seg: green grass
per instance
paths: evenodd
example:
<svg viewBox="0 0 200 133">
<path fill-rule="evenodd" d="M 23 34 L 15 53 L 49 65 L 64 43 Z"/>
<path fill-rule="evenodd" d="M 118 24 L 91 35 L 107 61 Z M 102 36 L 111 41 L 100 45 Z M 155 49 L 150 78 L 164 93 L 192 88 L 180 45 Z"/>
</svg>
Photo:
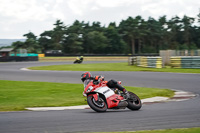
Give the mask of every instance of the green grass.
<svg viewBox="0 0 200 133">
<path fill-rule="evenodd" d="M 30 107 L 47 107 L 64 106 L 83 105 L 87 104 L 85 100 L 85 97 L 82 96 L 83 89 L 83 85 L 81 84 L 58 83 L 42 82 L 20 81 L 12 81 L 0 80 L 0 111 L 14 111 L 25 110 L 25 108 Z M 157 96 L 161 96 L 172 97 L 174 93 L 172 90 L 164 89 L 149 88 L 137 87 L 126 87 L 127 89 L 135 93 L 142 99 Z"/>
<path fill-rule="evenodd" d="M 158 69 L 154 68 L 146 68 L 134 66 L 129 66 L 128 63 L 124 62 L 122 63 L 105 63 L 87 64 L 77 64 L 59 65 L 45 66 L 35 67 L 31 67 L 28 69 L 37 70 L 51 70 L 68 71 L 143 71 L 160 72 L 165 72 L 182 73 L 200 73 L 200 69 L 189 69 L 171 68 L 162 68 Z"/>
<path fill-rule="evenodd" d="M 118 132 L 94 132 L 97 133 L 200 133 L 200 128 L 199 127 L 197 128 L 190 128 L 176 129 L 171 129 L 157 130 L 150 130 L 138 131 L 134 131 L 130 132 L 132 131 Z"/>
</svg>

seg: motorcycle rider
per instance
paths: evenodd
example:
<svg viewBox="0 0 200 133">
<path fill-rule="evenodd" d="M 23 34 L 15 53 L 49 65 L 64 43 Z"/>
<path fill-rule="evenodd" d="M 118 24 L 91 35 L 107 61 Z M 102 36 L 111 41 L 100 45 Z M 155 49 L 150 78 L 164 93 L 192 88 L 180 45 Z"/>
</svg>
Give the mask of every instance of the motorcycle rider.
<svg viewBox="0 0 200 133">
<path fill-rule="evenodd" d="M 104 81 L 104 77 L 100 76 L 98 76 L 92 77 L 92 76 L 90 72 L 85 72 L 81 75 L 81 79 L 84 84 L 84 89 L 93 79 L 93 83 L 96 84 L 100 83 L 98 82 L 100 81 Z M 117 88 L 125 94 L 127 100 L 128 97 L 129 99 L 129 94 L 127 90 L 123 87 L 116 81 L 112 79 L 111 80 L 107 82 L 107 86 L 110 88 Z M 83 94 L 84 96 L 86 95 L 84 94 Z"/>
<path fill-rule="evenodd" d="M 79 58 L 78 56 L 74 62 L 75 63 L 82 63 L 83 61 L 83 56 L 80 56 Z"/>
</svg>

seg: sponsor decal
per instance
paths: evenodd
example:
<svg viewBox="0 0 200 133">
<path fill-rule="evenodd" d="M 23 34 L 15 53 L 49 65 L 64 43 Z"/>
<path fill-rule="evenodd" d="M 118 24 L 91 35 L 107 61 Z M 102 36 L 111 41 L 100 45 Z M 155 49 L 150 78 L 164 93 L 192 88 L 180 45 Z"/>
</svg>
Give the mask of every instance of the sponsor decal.
<svg viewBox="0 0 200 133">
<path fill-rule="evenodd" d="M 102 93 L 104 94 L 110 91 L 110 89 L 109 89 L 105 91 Z"/>
</svg>

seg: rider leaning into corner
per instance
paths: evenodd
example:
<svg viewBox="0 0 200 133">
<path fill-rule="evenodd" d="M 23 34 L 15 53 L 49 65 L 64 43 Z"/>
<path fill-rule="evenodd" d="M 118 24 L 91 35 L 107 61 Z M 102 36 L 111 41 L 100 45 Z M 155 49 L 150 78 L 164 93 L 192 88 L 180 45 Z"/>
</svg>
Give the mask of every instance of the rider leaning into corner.
<svg viewBox="0 0 200 133">
<path fill-rule="evenodd" d="M 104 81 L 104 77 L 102 76 L 94 76 L 93 78 L 90 72 L 85 72 L 81 75 L 81 79 L 84 84 L 84 88 L 92 81 L 97 84 L 101 81 Z M 129 98 L 129 94 L 127 90 L 123 87 L 116 81 L 112 79 L 108 81 L 107 82 L 107 86 L 110 88 L 116 88 L 123 92 L 127 97 L 125 98 L 127 99 Z M 83 93 L 84 97 L 85 96 L 87 95 Z"/>
</svg>

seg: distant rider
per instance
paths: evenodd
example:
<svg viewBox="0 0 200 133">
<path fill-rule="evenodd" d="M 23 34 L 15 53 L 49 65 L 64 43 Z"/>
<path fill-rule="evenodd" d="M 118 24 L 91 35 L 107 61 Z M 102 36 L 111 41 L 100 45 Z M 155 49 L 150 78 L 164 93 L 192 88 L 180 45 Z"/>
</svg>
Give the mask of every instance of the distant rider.
<svg viewBox="0 0 200 133">
<path fill-rule="evenodd" d="M 75 63 L 82 63 L 83 61 L 83 56 L 80 56 L 79 58 L 78 56 L 74 62 Z"/>
</svg>

